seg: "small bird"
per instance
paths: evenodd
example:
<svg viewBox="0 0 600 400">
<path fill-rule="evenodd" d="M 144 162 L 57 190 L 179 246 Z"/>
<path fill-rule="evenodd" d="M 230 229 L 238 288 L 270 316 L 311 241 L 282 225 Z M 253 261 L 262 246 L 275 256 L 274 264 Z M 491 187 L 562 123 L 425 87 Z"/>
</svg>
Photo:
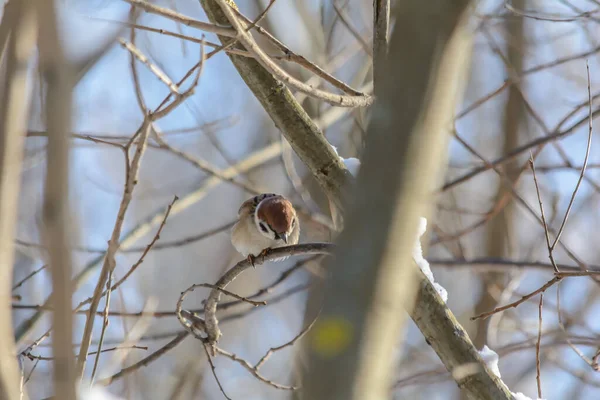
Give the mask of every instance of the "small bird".
<svg viewBox="0 0 600 400">
<path fill-rule="evenodd" d="M 257 256 L 264 255 L 266 250 L 283 246 L 297 244 L 299 240 L 300 230 L 299 222 L 294 208 L 290 201 L 279 195 L 271 193 L 264 193 L 256 196 L 243 202 L 238 212 L 238 222 L 232 227 L 231 239 L 233 246 L 254 265 L 254 261 Z M 283 257 L 273 261 L 281 261 L 288 257 Z"/>
</svg>

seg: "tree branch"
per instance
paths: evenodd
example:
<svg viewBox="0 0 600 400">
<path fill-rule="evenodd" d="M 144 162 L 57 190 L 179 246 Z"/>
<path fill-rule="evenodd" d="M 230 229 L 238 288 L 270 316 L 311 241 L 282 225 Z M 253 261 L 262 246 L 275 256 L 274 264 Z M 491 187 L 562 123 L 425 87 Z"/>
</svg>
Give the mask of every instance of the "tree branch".
<svg viewBox="0 0 600 400">
<path fill-rule="evenodd" d="M 309 169 L 325 192 L 339 209 L 344 209 L 343 200 L 346 196 L 349 184 L 353 180 L 351 175 L 330 147 L 326 139 L 320 130 L 297 101 L 287 87 L 277 79 L 255 59 L 245 57 L 232 54 L 227 54 L 243 79 L 267 112 L 275 124 L 281 131 L 299 157 Z M 213 0 L 199 0 L 210 20 L 215 24 L 224 25 L 229 23 L 218 4 Z M 222 44 L 228 44 L 231 40 L 220 36 Z M 237 44 L 234 48 L 245 50 L 241 45 Z"/>
</svg>

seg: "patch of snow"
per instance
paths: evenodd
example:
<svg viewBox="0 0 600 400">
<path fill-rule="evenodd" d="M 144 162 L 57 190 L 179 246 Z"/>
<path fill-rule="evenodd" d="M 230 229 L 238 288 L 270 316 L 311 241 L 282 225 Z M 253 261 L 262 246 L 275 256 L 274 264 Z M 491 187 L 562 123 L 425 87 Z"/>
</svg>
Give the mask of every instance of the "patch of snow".
<svg viewBox="0 0 600 400">
<path fill-rule="evenodd" d="M 514 396 L 514 400 L 534 400 L 520 392 L 515 393 L 513 392 L 510 393 Z M 545 400 L 539 398 L 536 400 Z"/>
<path fill-rule="evenodd" d="M 501 376 L 498 365 L 499 357 L 497 353 L 492 350 L 486 345 L 479 351 L 480 355 L 492 373 L 494 373 L 499 379 Z"/>
<path fill-rule="evenodd" d="M 357 158 L 353 158 L 353 157 L 345 159 L 343 157 L 339 156 L 339 154 L 336 147 L 330 144 L 329 144 L 335 153 L 354 177 L 356 177 L 360 168 L 361 164 L 360 160 Z"/>
<path fill-rule="evenodd" d="M 89 384 L 83 383 L 79 386 L 78 395 L 78 400 L 125 400 L 120 397 L 115 396 L 111 394 L 106 390 L 100 386 L 93 386 L 90 388 Z"/>
<path fill-rule="evenodd" d="M 426 218 L 421 217 L 417 236 L 413 250 L 413 259 L 430 281 L 438 293 L 442 298 L 444 302 L 447 302 L 448 296 L 447 290 L 442 286 L 439 283 L 435 282 L 434 277 L 429 264 L 423 257 L 422 248 L 420 241 L 420 239 L 426 231 L 427 223 Z"/>
<path fill-rule="evenodd" d="M 501 376 L 498 365 L 499 357 L 497 353 L 492 350 L 486 345 L 479 351 L 480 356 L 484 361 L 489 369 L 499 378 L 501 379 Z M 534 400 L 520 392 L 511 392 L 515 400 Z M 535 400 L 545 400 L 539 398 Z"/>
</svg>

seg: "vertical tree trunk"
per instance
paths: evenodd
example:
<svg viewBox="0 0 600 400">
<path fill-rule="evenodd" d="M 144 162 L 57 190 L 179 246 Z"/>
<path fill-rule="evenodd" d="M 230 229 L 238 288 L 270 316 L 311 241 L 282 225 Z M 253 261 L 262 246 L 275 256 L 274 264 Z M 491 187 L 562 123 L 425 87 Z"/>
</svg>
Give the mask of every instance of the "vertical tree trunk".
<svg viewBox="0 0 600 400">
<path fill-rule="evenodd" d="M 419 217 L 427 215 L 446 159 L 447 145 L 457 96 L 461 92 L 470 46 L 470 36 L 463 25 L 468 1 L 432 1 L 404 0 L 397 5 L 395 27 L 390 43 L 389 56 L 380 71 L 375 89 L 376 101 L 368 131 L 364 157 L 345 230 L 340 236 L 340 247 L 330 268 L 331 274 L 325 289 L 325 299 L 321 316 L 309 336 L 309 372 L 305 378 L 303 396 L 309 400 L 362 399 L 388 399 L 394 351 L 401 338 L 402 324 L 406 316 L 405 309 L 411 309 L 418 280 L 412 257 Z"/>
<path fill-rule="evenodd" d="M 32 2 L 28 0 L 13 0 L 6 7 L 2 22 L 4 29 L 0 29 L 5 35 L 10 35 L 6 49 L 6 70 L 5 83 L 0 101 L 0 312 L 0 399 L 13 400 L 19 399 L 20 394 L 19 387 L 20 377 L 14 340 L 11 303 L 12 276 L 14 256 L 14 239 L 18 209 L 18 202 L 20 187 L 23 144 L 27 126 L 27 113 L 29 105 L 28 86 L 29 61 L 33 51 L 37 34 L 36 17 Z"/>
<path fill-rule="evenodd" d="M 510 256 L 511 245 L 510 238 L 516 237 L 514 230 L 514 215 L 515 207 L 511 197 L 507 206 L 488 223 L 487 235 L 486 256 L 502 258 Z M 523 120 L 523 101 L 518 87 L 519 83 L 514 83 L 508 90 L 508 98 L 504 108 L 503 123 L 504 133 L 503 154 L 507 153 L 518 146 L 519 134 L 519 127 Z M 523 62 L 524 40 L 523 32 L 524 18 L 508 18 L 505 23 L 507 48 L 508 52 L 508 61 L 514 72 L 518 74 L 522 71 Z M 491 272 L 482 276 L 484 288 L 481 296 L 475 308 L 476 315 L 497 307 L 497 296 L 493 296 L 505 287 L 506 273 Z M 477 325 L 474 343 L 478 348 L 482 348 L 487 342 L 488 327 L 489 319 L 480 319 Z M 505 165 L 505 171 L 513 183 L 517 178 L 518 170 L 518 162 L 510 162 Z M 497 201 L 510 193 L 510 188 L 506 188 L 506 183 L 499 182 L 495 200 Z M 525 9 L 525 0 L 515 0 L 513 5 L 519 9 Z"/>
</svg>

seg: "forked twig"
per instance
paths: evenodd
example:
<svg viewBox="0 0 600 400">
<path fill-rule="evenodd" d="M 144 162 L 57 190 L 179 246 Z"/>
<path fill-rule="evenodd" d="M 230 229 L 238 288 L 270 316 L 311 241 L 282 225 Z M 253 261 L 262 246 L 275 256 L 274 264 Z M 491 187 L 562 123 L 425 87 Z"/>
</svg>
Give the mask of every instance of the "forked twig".
<svg viewBox="0 0 600 400">
<path fill-rule="evenodd" d="M 504 311 L 510 308 L 514 308 L 528 300 L 536 295 L 544 292 L 558 282 L 560 282 L 563 278 L 559 276 L 556 276 L 541 287 L 534 291 L 524 296 L 520 299 L 504 306 L 498 307 L 490 311 L 479 314 L 470 318 L 472 320 L 483 319 L 487 318 L 496 313 Z"/>
<path fill-rule="evenodd" d="M 321 312 L 319 312 L 312 322 L 307 326 L 291 340 L 279 346 L 270 348 L 260 360 L 255 364 L 254 369 L 259 370 L 264 364 L 275 352 L 287 347 L 292 346 L 299 340 L 313 327 L 319 316 Z"/>
<path fill-rule="evenodd" d="M 213 346 L 214 351 L 218 354 L 222 355 L 236 362 L 250 372 L 254 377 L 263 382 L 275 388 L 285 390 L 297 390 L 299 387 L 279 384 L 265 377 L 259 372 L 257 368 L 253 366 L 247 361 L 239 357 L 235 354 L 226 351 L 218 347 Z M 205 346 L 209 346 L 206 343 Z"/>
<path fill-rule="evenodd" d="M 551 247 L 553 250 L 560 239 L 577 193 L 584 176 L 588 162 L 590 151 L 593 131 L 592 122 L 593 120 L 591 86 L 591 81 L 590 77 L 589 64 L 586 59 L 588 99 L 589 106 L 588 111 L 588 138 L 585 156 L 580 175 L 572 195 L 564 217 L 558 232 Z"/>
<path fill-rule="evenodd" d="M 550 260 L 555 272 L 556 273 L 560 272 L 555 261 L 553 254 L 553 248 L 551 244 L 550 245 L 549 231 L 545 216 L 544 210 L 537 178 L 533 156 L 530 156 L 529 164 L 532 171 L 534 181 L 534 185 L 536 190 L 538 201 L 540 208 L 542 222 Z"/>
<path fill-rule="evenodd" d="M 132 43 L 121 38 L 119 38 L 119 43 L 132 54 L 141 62 L 148 67 L 149 70 L 170 89 L 170 91 L 176 95 L 180 95 L 180 90 L 178 86 L 159 68 L 154 64 Z"/>
</svg>

